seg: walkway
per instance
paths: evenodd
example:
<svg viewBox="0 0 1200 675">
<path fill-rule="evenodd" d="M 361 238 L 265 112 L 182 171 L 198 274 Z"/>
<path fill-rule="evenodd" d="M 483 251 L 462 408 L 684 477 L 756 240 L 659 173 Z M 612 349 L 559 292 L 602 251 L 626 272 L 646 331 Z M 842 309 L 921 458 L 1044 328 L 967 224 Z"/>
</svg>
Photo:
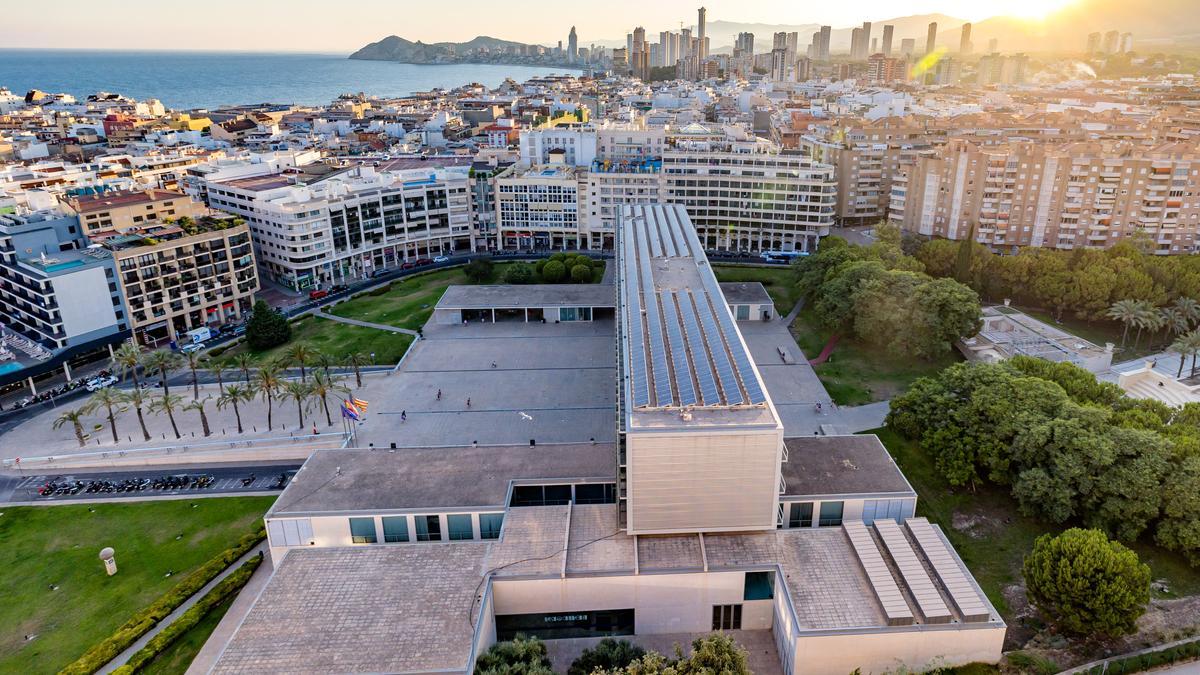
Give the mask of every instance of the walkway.
<svg viewBox="0 0 1200 675">
<path fill-rule="evenodd" d="M 414 336 L 419 336 L 418 331 L 388 325 L 369 322 L 332 315 L 318 309 L 312 313 L 318 317 L 346 324 L 388 331 L 396 333 L 402 333 Z"/>
<path fill-rule="evenodd" d="M 273 567 L 270 555 L 266 555 L 263 561 L 236 597 L 226 613 L 197 654 L 188 668 L 185 675 L 203 675 L 208 673 L 219 657 L 227 643 L 250 610 L 273 574 Z"/>
<path fill-rule="evenodd" d="M 818 356 L 809 360 L 809 364 L 814 366 L 822 364 L 826 362 L 834 350 L 840 339 L 840 335 L 833 334 Z"/>
<path fill-rule="evenodd" d="M 268 556 L 266 540 L 264 540 L 232 564 L 195 594 L 193 595 L 128 648 L 97 672 L 101 675 L 106 675 L 127 662 L 135 653 L 141 649 L 155 636 L 177 619 L 210 591 L 221 581 L 236 570 L 251 557 L 261 552 L 264 556 Z M 259 569 L 269 564 L 265 559 Z"/>
</svg>

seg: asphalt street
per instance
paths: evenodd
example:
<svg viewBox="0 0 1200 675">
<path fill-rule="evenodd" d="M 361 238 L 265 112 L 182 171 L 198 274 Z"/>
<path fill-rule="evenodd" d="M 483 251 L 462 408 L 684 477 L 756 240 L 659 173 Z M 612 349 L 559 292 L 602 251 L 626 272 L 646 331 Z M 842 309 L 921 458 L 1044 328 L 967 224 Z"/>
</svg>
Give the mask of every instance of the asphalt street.
<svg viewBox="0 0 1200 675">
<path fill-rule="evenodd" d="M 299 467 L 299 463 L 291 462 L 284 464 L 229 465 L 201 468 L 190 466 L 185 468 L 157 467 L 126 471 L 89 471 L 77 470 L 60 474 L 38 473 L 34 474 L 0 473 L 0 504 L 27 502 L 41 503 L 103 501 L 184 496 L 232 495 L 281 491 Z M 120 490 L 87 492 L 87 485 L 94 483 L 107 482 L 119 485 L 126 481 L 156 481 L 167 477 L 185 478 L 188 486 L 158 489 L 148 486 L 140 490 Z M 47 483 L 72 486 L 82 483 L 83 488 L 66 490 L 45 490 Z M 211 484 L 207 487 L 190 487 L 195 479 L 202 476 L 212 476 Z"/>
</svg>

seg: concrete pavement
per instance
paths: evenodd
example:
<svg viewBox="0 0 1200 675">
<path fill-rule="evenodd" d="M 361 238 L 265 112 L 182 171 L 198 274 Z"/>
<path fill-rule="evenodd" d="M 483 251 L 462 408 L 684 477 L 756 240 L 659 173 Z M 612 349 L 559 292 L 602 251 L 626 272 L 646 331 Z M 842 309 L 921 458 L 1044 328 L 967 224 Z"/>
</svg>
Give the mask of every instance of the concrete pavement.
<svg viewBox="0 0 1200 675">
<path fill-rule="evenodd" d="M 252 607 L 273 574 L 273 567 L 271 558 L 268 554 L 235 599 L 228 610 L 192 662 L 185 675 L 204 675 L 208 673 L 219 657 L 225 646 Z"/>
</svg>

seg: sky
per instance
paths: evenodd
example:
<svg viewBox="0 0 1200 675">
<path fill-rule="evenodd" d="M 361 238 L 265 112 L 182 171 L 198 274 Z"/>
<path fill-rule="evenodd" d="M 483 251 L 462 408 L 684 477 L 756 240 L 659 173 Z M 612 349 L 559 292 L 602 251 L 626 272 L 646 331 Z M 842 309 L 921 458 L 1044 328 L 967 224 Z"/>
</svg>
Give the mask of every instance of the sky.
<svg viewBox="0 0 1200 675">
<path fill-rule="evenodd" d="M 627 0 L 574 0 L 556 3 L 543 0 L 455 0 L 445 3 L 410 0 L 355 0 L 347 4 L 318 0 L 204 0 L 194 3 L 164 3 L 159 0 L 124 0 L 110 3 L 91 0 L 55 0 L 51 5 L 35 2 L 4 2 L 2 48 L 181 49 L 257 51 L 349 52 L 391 34 L 424 42 L 463 41 L 482 34 L 505 39 L 546 44 L 565 39 L 571 25 L 576 25 L 581 46 L 592 40 L 618 40 L 636 24 L 652 33 L 694 23 L 699 2 Z M 1073 0 L 859 0 L 849 3 L 784 0 L 704 0 L 709 20 L 786 24 L 819 23 L 844 28 L 864 21 L 939 12 L 970 21 L 1006 14 L 1034 17 Z"/>
</svg>

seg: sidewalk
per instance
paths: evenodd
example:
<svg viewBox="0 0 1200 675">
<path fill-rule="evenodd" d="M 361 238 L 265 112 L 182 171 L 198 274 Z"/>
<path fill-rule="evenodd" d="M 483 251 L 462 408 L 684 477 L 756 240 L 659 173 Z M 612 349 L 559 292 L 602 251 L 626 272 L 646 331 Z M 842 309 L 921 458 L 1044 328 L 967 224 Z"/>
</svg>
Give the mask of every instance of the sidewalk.
<svg viewBox="0 0 1200 675">
<path fill-rule="evenodd" d="M 267 551 L 267 543 L 265 540 L 232 564 L 221 573 L 188 599 L 132 645 L 97 672 L 101 675 L 106 675 L 127 662 L 134 654 L 142 648 L 155 636 L 177 619 L 210 591 L 221 581 L 231 574 L 251 557 L 261 552 L 265 557 L 264 561 L 251 579 L 251 583 L 263 566 L 269 566 L 269 555 Z"/>
<path fill-rule="evenodd" d="M 387 325 L 346 318 L 326 313 L 322 309 L 318 309 L 313 312 L 314 316 L 346 324 L 382 330 L 397 333 L 402 333 L 414 336 L 419 336 L 418 332 L 413 330 Z"/>
<path fill-rule="evenodd" d="M 266 555 L 263 561 L 237 596 L 228 610 L 189 666 L 186 675 L 204 675 L 208 673 L 219 657 L 225 646 L 244 619 L 273 574 L 273 567 L 270 555 Z"/>
</svg>

